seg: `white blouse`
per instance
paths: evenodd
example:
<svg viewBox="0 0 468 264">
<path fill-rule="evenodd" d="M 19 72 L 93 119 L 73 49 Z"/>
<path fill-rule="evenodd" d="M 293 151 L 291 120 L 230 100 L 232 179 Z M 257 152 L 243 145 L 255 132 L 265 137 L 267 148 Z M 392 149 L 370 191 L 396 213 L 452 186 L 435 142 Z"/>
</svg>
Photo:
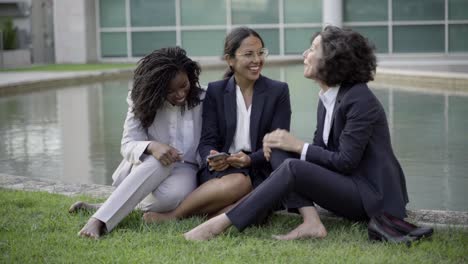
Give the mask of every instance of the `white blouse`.
<svg viewBox="0 0 468 264">
<path fill-rule="evenodd" d="M 237 122 L 235 134 L 231 145 L 229 151 L 231 153 L 235 153 L 239 152 L 243 150 L 246 151 L 251 152 L 250 127 L 250 120 L 252 104 L 247 109 L 240 87 L 236 84 L 236 94 L 237 116 Z"/>
<path fill-rule="evenodd" d="M 330 132 L 331 125 L 331 121 L 334 109 L 336 98 L 339 90 L 339 86 L 337 87 L 331 87 L 325 92 L 323 92 L 322 88 L 319 92 L 319 97 L 323 104 L 326 110 L 326 113 L 324 121 L 324 126 L 323 131 L 322 138 L 325 144 L 328 145 L 328 141 Z"/>
<path fill-rule="evenodd" d="M 324 125 L 323 129 L 322 138 L 326 146 L 327 144 L 328 146 L 328 142 L 331 126 L 331 121 L 333 113 L 336 100 L 339 90 L 340 85 L 335 87 L 331 87 L 325 92 L 324 93 L 321 89 L 319 92 L 319 97 L 323 104 L 326 110 L 326 113 L 324 121 Z M 305 160 L 309 143 L 305 143 L 302 150 L 301 155 L 301 160 Z"/>
</svg>

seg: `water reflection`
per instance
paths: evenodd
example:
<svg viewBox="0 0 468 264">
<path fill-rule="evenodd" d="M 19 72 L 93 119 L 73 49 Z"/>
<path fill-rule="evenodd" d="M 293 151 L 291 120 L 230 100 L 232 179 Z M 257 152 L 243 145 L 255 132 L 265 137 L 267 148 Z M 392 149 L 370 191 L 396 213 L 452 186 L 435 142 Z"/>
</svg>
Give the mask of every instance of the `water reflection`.
<svg viewBox="0 0 468 264">
<path fill-rule="evenodd" d="M 0 173 L 54 179 L 67 182 L 111 184 L 111 175 L 121 158 L 119 153 L 121 136 L 126 109 L 125 100 L 130 82 L 106 82 L 90 85 L 78 86 L 5 97 L 0 97 Z M 406 174 L 411 208 L 447 209 L 468 211 L 466 190 L 468 186 L 468 128 L 468 119 L 464 116 L 468 111 L 468 95 L 453 95 L 447 92 L 440 93 L 407 91 L 395 88 L 381 87 L 372 87 L 385 109 L 390 125 L 393 146 Z M 293 112 L 292 131 L 304 140 L 311 141 L 316 122 L 315 110 L 318 99 L 318 86 L 302 77 L 302 65 L 265 68 L 264 74 L 274 79 L 278 79 L 289 82 Z M 204 70 L 201 82 L 206 84 L 210 80 L 219 79 L 224 70 Z"/>
</svg>

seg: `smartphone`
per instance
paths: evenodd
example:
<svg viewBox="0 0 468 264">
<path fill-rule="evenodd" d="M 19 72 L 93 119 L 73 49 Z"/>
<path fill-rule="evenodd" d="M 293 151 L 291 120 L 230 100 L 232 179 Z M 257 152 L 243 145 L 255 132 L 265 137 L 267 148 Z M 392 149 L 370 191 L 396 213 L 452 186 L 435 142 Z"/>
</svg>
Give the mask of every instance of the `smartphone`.
<svg viewBox="0 0 468 264">
<path fill-rule="evenodd" d="M 229 157 L 230 155 L 224 152 L 219 152 L 221 153 L 212 154 L 208 156 L 207 155 L 207 160 L 211 160 L 211 161 L 220 159 L 224 157 Z"/>
</svg>

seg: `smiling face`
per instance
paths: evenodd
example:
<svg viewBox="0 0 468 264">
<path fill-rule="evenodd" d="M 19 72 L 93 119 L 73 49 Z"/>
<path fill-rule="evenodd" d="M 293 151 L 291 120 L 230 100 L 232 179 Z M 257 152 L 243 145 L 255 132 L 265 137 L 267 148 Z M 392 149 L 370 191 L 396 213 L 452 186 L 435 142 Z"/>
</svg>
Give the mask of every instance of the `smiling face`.
<svg viewBox="0 0 468 264">
<path fill-rule="evenodd" d="M 310 48 L 305 51 L 304 51 L 303 55 L 304 61 L 304 77 L 311 79 L 317 80 L 317 75 L 319 62 L 322 58 L 323 56 L 322 39 L 321 35 L 318 35 L 313 41 Z"/>
<path fill-rule="evenodd" d="M 178 72 L 176 76 L 172 79 L 169 85 L 169 89 L 166 98 L 167 101 L 173 105 L 182 106 L 185 104 L 188 95 L 190 90 L 190 83 L 187 74 L 184 72 Z"/>
<path fill-rule="evenodd" d="M 265 56 L 262 56 L 263 52 L 263 47 L 262 43 L 260 39 L 254 36 L 250 36 L 242 40 L 240 47 L 236 50 L 234 58 L 226 54 L 226 58 L 229 65 L 233 70 L 236 81 L 239 84 L 250 84 L 256 81 L 259 77 L 265 61 Z"/>
</svg>

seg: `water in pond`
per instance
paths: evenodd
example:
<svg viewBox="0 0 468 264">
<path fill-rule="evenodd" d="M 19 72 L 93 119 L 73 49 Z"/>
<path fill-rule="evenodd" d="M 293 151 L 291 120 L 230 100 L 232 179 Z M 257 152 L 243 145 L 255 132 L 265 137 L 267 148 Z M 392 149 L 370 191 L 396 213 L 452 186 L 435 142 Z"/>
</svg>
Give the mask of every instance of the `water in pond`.
<svg viewBox="0 0 468 264">
<path fill-rule="evenodd" d="M 125 101 L 130 84 L 127 80 L 121 82 L 107 82 L 0 97 L 0 173 L 58 180 L 66 182 L 84 183 L 111 184 L 111 174 L 122 158 L 119 153 L 123 123 L 127 107 Z M 410 199 L 409 208 L 422 209 L 443 209 L 468 211 L 467 195 L 468 181 L 468 95 L 428 90 L 411 91 L 387 86 L 371 86 L 373 90 L 384 106 L 390 125 L 393 147 L 406 175 Z M 263 73 L 271 78 L 289 82 L 293 112 L 292 132 L 310 143 L 316 123 L 316 108 L 319 87 L 302 76 L 302 65 L 292 65 L 266 68 Z M 202 74 L 202 83 L 219 79 L 223 70 L 206 70 Z"/>
</svg>

